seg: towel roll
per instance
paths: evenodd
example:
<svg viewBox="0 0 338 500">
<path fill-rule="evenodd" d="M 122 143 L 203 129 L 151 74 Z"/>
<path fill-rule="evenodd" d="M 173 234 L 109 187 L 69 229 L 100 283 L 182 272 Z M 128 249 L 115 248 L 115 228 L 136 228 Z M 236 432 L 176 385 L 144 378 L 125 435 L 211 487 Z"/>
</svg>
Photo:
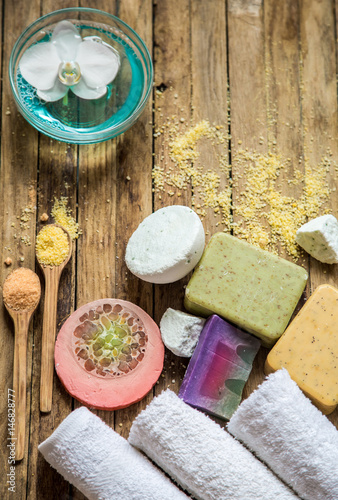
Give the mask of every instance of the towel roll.
<svg viewBox="0 0 338 500">
<path fill-rule="evenodd" d="M 167 390 L 155 399 L 141 412 L 132 425 L 129 437 L 129 442 L 143 451 L 185 489 L 191 493 L 198 500 L 295 500 L 295 495 L 263 464 L 229 434 L 207 416 L 187 405 L 171 391 Z"/>
<path fill-rule="evenodd" d="M 50 464 L 67 480 L 75 486 L 90 500 L 123 500 L 127 499 L 140 500 L 188 500 L 187 496 L 182 492 L 160 471 L 145 457 L 99 418 L 83 406 L 70 414 L 59 426 L 49 438 L 39 445 L 39 450 Z"/>
<path fill-rule="evenodd" d="M 338 500 L 338 431 L 330 421 L 320 412 L 302 392 L 284 368 L 270 375 L 240 406 L 229 421 L 228 430 L 237 438 L 243 442 L 261 458 L 281 478 L 287 483 L 305 500 Z"/>
</svg>

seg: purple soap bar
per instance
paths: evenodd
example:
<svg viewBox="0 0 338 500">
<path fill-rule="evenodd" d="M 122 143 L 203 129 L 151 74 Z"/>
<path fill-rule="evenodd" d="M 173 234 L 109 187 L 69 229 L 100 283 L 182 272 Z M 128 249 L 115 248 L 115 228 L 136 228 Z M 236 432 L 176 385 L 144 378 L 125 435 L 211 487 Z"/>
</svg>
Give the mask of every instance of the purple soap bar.
<svg viewBox="0 0 338 500">
<path fill-rule="evenodd" d="M 251 371 L 253 361 L 260 347 L 260 341 L 254 337 L 245 333 L 216 315 L 212 315 L 207 321 L 200 335 L 199 341 L 189 364 L 179 392 L 179 397 L 192 406 L 198 408 L 221 418 L 230 419 L 240 403 L 243 389 Z"/>
</svg>

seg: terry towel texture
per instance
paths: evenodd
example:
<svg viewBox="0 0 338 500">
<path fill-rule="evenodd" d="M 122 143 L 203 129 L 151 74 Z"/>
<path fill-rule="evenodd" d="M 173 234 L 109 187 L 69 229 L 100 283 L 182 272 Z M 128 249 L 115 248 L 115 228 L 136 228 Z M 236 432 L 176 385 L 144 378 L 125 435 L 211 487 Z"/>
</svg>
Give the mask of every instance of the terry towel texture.
<svg viewBox="0 0 338 500">
<path fill-rule="evenodd" d="M 338 431 L 331 423 L 311 402 L 301 391 L 285 369 L 272 373 L 240 406 L 230 420 L 228 430 L 237 438 L 243 442 L 263 460 L 287 483 L 305 500 L 338 500 Z"/>
<path fill-rule="evenodd" d="M 40 444 L 39 449 L 45 458 L 63 477 L 74 485 L 90 500 L 188 500 L 187 496 L 183 493 L 160 471 L 145 457 L 99 418 L 83 406 L 73 412 L 67 417 L 47 440 Z"/>
<path fill-rule="evenodd" d="M 129 442 L 142 450 L 184 488 L 199 500 L 295 500 L 295 496 L 271 471 L 230 435 L 208 417 L 187 405 L 171 391 L 167 390 L 151 402 L 140 414 L 133 423 L 130 433 Z"/>
</svg>

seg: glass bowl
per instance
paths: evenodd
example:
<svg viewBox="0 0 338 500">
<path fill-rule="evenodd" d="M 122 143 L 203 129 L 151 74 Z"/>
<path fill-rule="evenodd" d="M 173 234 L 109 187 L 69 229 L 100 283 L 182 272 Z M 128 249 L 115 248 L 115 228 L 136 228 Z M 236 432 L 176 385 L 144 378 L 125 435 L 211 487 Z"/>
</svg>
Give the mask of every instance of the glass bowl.
<svg viewBox="0 0 338 500">
<path fill-rule="evenodd" d="M 30 25 L 20 36 L 12 50 L 9 66 L 9 74 L 11 87 L 18 109 L 27 121 L 39 131 L 57 140 L 76 144 L 98 143 L 112 138 L 124 132 L 134 124 L 143 110 L 152 90 L 153 76 L 153 67 L 149 53 L 142 39 L 126 24 L 115 16 L 95 9 L 85 8 L 67 8 L 50 13 L 40 18 Z M 87 100 L 77 97 L 70 89 L 64 98 L 53 102 L 46 102 L 37 95 L 37 89 L 31 86 L 21 75 L 19 64 L 22 56 L 27 49 L 34 44 L 48 42 L 57 23 L 66 19 L 76 26 L 83 40 L 94 37 L 119 53 L 120 65 L 116 78 L 108 85 L 106 94 L 98 99 Z"/>
</svg>

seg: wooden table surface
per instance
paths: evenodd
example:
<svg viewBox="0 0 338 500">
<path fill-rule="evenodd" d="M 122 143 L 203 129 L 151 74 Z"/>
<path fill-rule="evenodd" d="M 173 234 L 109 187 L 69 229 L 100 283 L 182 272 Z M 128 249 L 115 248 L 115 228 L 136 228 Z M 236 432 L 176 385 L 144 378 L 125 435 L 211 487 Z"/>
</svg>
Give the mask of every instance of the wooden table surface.
<svg viewBox="0 0 338 500">
<path fill-rule="evenodd" d="M 2 77 L 1 82 L 1 195 L 0 202 L 1 284 L 12 269 L 22 266 L 37 270 L 43 286 L 43 277 L 36 263 L 34 249 L 35 237 L 41 226 L 41 213 L 50 213 L 55 197 L 65 196 L 82 229 L 71 259 L 61 278 L 57 319 L 58 330 L 71 312 L 87 302 L 106 297 L 115 297 L 131 301 L 142 307 L 158 322 L 167 307 L 183 309 L 184 286 L 188 278 L 174 284 L 153 286 L 138 279 L 129 273 L 124 262 L 125 244 L 140 222 L 153 211 L 167 205 L 180 204 L 203 208 L 203 195 L 189 186 L 185 189 L 167 186 L 161 191 L 153 190 L 152 170 L 155 165 L 165 172 L 175 167 L 170 150 L 169 123 L 175 124 L 178 136 L 205 119 L 227 135 L 226 145 L 209 140 L 197 145 L 200 168 L 219 174 L 220 188 L 229 189 L 233 205 L 225 219 L 248 226 L 248 221 L 236 206 L 246 185 L 248 172 L 243 161 L 236 161 L 238 148 L 252 155 L 280 154 L 287 159 L 283 171 L 276 180 L 276 188 L 285 196 L 301 197 L 305 181 L 293 182 L 296 170 L 308 175 L 307 166 L 316 171 L 316 165 L 326 164 L 329 193 L 319 213 L 329 210 L 338 215 L 338 193 L 335 188 L 337 171 L 337 88 L 336 81 L 337 47 L 336 41 L 338 0 L 74 0 L 1 0 Z M 153 57 L 155 76 L 153 95 L 139 121 L 121 137 L 97 145 L 77 146 L 58 142 L 40 134 L 19 115 L 12 97 L 8 77 L 8 62 L 13 44 L 23 29 L 40 16 L 56 9 L 77 6 L 98 8 L 116 15 L 135 29 L 145 41 Z M 0 312 L 1 440 L 1 498 L 51 500 L 85 498 L 52 469 L 38 452 L 38 446 L 78 404 L 65 391 L 55 374 L 52 412 L 42 415 L 39 410 L 39 394 L 43 297 L 30 326 L 27 360 L 26 454 L 23 460 L 16 464 L 16 492 L 11 494 L 7 489 L 8 457 L 7 394 L 12 385 L 13 351 L 13 325 L 3 305 Z M 139 403 L 117 412 L 97 411 L 98 415 L 125 437 L 136 415 L 166 387 L 178 392 L 187 362 L 166 351 L 165 368 L 154 390 Z M 309 280 L 304 299 L 320 284 L 327 283 L 338 286 L 338 266 L 325 265 L 305 256 L 297 262 L 309 271 Z M 244 392 L 244 398 L 263 380 L 263 364 L 268 350 L 261 348 Z M 216 207 L 206 209 L 203 220 L 208 240 L 215 231 L 227 229 Z M 260 222 L 268 234 L 273 230 L 267 217 Z M 279 255 L 292 259 L 283 246 L 277 245 Z M 328 417 L 338 427 L 338 411 Z M 26 222 L 21 220 L 23 210 L 28 207 Z M 4 262 L 9 255 L 13 264 L 7 268 Z M 229 229 L 236 235 L 240 226 L 235 225 Z M 220 162 L 220 147 L 226 154 Z M 232 165 L 224 169 L 224 161 Z M 261 209 L 269 213 L 269 206 Z"/>
</svg>

